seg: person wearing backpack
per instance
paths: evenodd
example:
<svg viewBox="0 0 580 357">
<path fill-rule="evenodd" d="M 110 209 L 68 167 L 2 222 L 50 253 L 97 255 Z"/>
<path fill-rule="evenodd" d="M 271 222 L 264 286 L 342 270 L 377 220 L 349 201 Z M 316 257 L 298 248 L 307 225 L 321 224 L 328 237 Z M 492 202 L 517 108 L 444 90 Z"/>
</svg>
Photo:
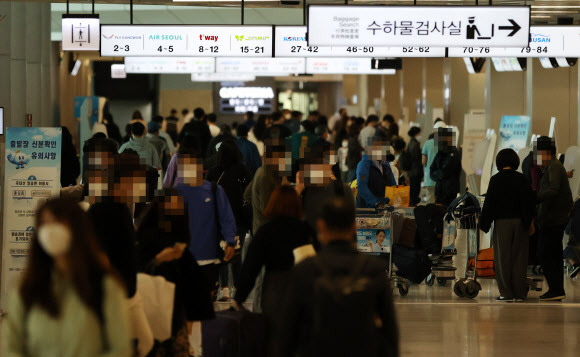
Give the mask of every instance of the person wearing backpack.
<svg viewBox="0 0 580 357">
<path fill-rule="evenodd" d="M 281 308 L 283 312 L 279 337 L 280 357 L 314 357 L 325 356 L 342 357 L 361 356 L 370 357 L 374 356 L 389 357 L 399 355 L 398 329 L 393 305 L 391 288 L 387 279 L 385 262 L 376 257 L 358 253 L 354 246 L 354 237 L 356 236 L 355 207 L 344 198 L 336 197 L 329 200 L 324 206 L 317 224 L 319 238 L 324 247 L 318 256 L 305 260 L 295 267 L 289 283 L 287 296 Z"/>
<path fill-rule="evenodd" d="M 175 188 L 183 196 L 188 207 L 190 240 L 188 248 L 200 266 L 211 286 L 212 294 L 217 294 L 220 258 L 222 252 L 219 246 L 222 240 L 226 242 L 225 252 L 223 260 L 227 262 L 232 259 L 235 253 L 236 238 L 236 224 L 233 212 L 224 189 L 220 186 L 203 179 L 203 165 L 201 157 L 197 151 L 189 154 L 180 155 L 178 159 L 178 175 Z"/>
<path fill-rule="evenodd" d="M 252 179 L 250 171 L 243 162 L 242 154 L 234 140 L 226 139 L 221 144 L 217 153 L 217 166 L 209 170 L 206 175 L 206 180 L 214 182 L 223 188 L 229 200 L 235 218 L 236 226 L 236 236 L 239 237 L 239 248 L 243 247 L 246 233 L 250 231 L 252 223 L 252 217 L 251 206 L 244 201 L 243 196 L 246 188 Z M 218 301 L 225 301 L 232 297 L 238 284 L 239 274 L 241 266 L 241 254 L 236 254 L 235 258 L 227 264 L 220 266 L 220 289 L 218 295 Z M 232 280 L 230 285 L 229 276 L 230 270 L 232 274 Z"/>
</svg>

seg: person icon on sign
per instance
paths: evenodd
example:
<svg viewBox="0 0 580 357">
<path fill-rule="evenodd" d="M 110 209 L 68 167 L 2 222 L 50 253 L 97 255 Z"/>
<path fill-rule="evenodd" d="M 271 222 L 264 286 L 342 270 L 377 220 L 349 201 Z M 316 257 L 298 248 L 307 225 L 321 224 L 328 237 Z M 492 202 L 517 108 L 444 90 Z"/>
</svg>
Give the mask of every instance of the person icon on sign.
<svg viewBox="0 0 580 357">
<path fill-rule="evenodd" d="M 467 39 L 475 39 L 475 34 L 476 32 L 478 36 L 482 36 L 481 35 L 476 25 L 474 25 L 475 17 L 470 17 L 468 18 L 469 24 L 467 27 Z"/>
<path fill-rule="evenodd" d="M 79 31 L 79 40 L 82 40 L 83 38 L 83 31 L 81 28 Z"/>
</svg>

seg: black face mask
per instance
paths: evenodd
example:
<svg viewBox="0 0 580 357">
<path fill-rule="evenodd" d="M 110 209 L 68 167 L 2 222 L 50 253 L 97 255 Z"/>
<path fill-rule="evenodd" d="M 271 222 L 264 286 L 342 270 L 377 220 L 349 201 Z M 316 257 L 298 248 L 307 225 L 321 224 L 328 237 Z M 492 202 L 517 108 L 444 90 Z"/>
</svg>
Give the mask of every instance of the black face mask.
<svg viewBox="0 0 580 357">
<path fill-rule="evenodd" d="M 395 156 L 393 154 L 389 153 L 388 153 L 386 157 L 387 162 L 393 162 L 395 160 Z"/>
</svg>

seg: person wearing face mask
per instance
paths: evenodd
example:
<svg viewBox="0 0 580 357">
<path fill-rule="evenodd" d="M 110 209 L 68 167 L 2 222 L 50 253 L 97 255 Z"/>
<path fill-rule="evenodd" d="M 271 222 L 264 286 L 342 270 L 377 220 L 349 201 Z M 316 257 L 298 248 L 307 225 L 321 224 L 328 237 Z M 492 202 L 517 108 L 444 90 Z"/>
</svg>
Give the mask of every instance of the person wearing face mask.
<svg viewBox="0 0 580 357">
<path fill-rule="evenodd" d="M 249 245 L 241 270 L 239 289 L 234 298 L 233 306 L 238 310 L 242 310 L 242 305 L 250 294 L 263 267 L 266 268 L 261 290 L 260 308 L 269 321 L 270 343 L 268 356 L 276 357 L 275 348 L 280 326 L 280 301 L 286 296 L 291 269 L 294 265 L 294 249 L 312 243 L 314 239 L 314 231 L 302 219 L 304 215 L 301 202 L 293 187 L 287 185 L 277 186 L 273 192 L 265 210 L 265 215 L 270 221 L 262 226 L 256 233 Z"/>
<path fill-rule="evenodd" d="M 560 161 L 556 159 L 556 147 L 552 138 L 543 136 L 538 138 L 534 150 L 534 157 L 536 162 L 542 169 L 537 195 L 537 200 L 539 204 L 537 217 L 539 229 L 538 252 L 540 260 L 549 289 L 549 290 L 539 298 L 544 301 L 559 301 L 566 298 L 563 281 L 563 251 L 562 242 L 564 229 L 569 220 L 569 216 L 573 203 L 572 196 L 565 168 Z"/>
<path fill-rule="evenodd" d="M 349 168 L 347 164 L 348 153 L 349 147 L 348 143 L 349 144 L 347 139 L 344 139 L 341 144 L 341 146 L 338 150 L 338 161 L 340 168 L 341 180 L 344 182 L 349 182 L 348 179 Z"/>
<path fill-rule="evenodd" d="M 387 152 L 389 144 L 381 138 L 376 136 L 368 140 L 365 153 L 357 167 L 356 175 L 357 181 L 357 191 L 356 208 L 374 208 L 378 205 L 387 204 L 388 200 L 385 196 L 385 188 L 388 186 L 396 186 L 397 182 L 394 176 L 389 163 Z"/>
<path fill-rule="evenodd" d="M 435 203 L 435 182 L 431 179 L 430 172 L 430 168 L 436 155 L 438 151 L 438 146 L 435 141 L 435 133 L 432 133 L 424 144 L 422 151 L 422 163 L 424 167 L 424 173 L 423 192 L 421 196 L 425 198 L 425 203 Z M 435 121 L 433 128 L 436 133 L 439 128 L 445 128 L 446 126 L 444 122 L 439 117 Z"/>
<path fill-rule="evenodd" d="M 206 180 L 219 184 L 224 190 L 227 196 L 233 211 L 237 228 L 235 233 L 239 239 L 239 246 L 243 247 L 246 234 L 251 228 L 251 209 L 248 205 L 244 204 L 243 194 L 251 179 L 251 173 L 244 163 L 242 155 L 235 141 L 231 140 L 224 140 L 221 145 L 217 154 L 217 164 L 215 168 L 209 170 L 206 175 Z M 234 294 L 237 286 L 239 271 L 241 264 L 241 258 L 238 253 L 228 264 L 220 266 L 220 290 L 218 296 L 218 301 L 224 301 Z M 231 271 L 233 278 L 231 284 L 229 284 L 229 272 Z"/>
<path fill-rule="evenodd" d="M 244 200 L 252 206 L 252 213 L 253 217 L 252 232 L 257 232 L 260 227 L 265 224 L 268 220 L 264 215 L 264 211 L 274 189 L 278 186 L 284 183 L 288 183 L 287 175 L 290 175 L 291 165 L 291 154 L 286 150 L 285 141 L 277 139 L 267 139 L 266 142 L 264 165 L 257 170 L 253 179 L 244 192 Z"/>
<path fill-rule="evenodd" d="M 183 197 L 174 189 L 168 189 L 158 192 L 152 203 L 138 220 L 137 225 L 137 233 L 138 267 L 139 271 L 156 276 L 162 276 L 167 280 L 175 284 L 175 293 L 172 326 L 172 335 L 170 339 L 156 345 L 154 355 L 182 357 L 189 357 L 190 350 L 188 336 L 191 331 L 194 322 L 212 319 L 215 315 L 210 294 L 210 286 L 190 250 L 186 248 L 190 245 L 187 208 Z"/>
<path fill-rule="evenodd" d="M 460 176 L 462 168 L 461 163 L 461 156 L 458 150 L 453 144 L 453 132 L 451 128 L 439 128 L 435 136 L 435 140 L 438 146 L 438 151 L 430 168 L 430 177 L 435 183 L 435 195 L 440 198 L 443 204 L 448 205 L 456 198 L 460 188 Z"/>
<path fill-rule="evenodd" d="M 198 153 L 180 155 L 178 163 L 178 179 L 175 187 L 184 198 L 188 206 L 190 239 L 188 247 L 203 271 L 211 285 L 212 294 L 217 294 L 218 279 L 219 275 L 220 254 L 218 250 L 221 235 L 226 244 L 223 260 L 227 262 L 234 256 L 236 243 L 236 225 L 234 215 L 228 199 L 223 188 L 203 179 L 203 163 Z"/>
<path fill-rule="evenodd" d="M 316 222 L 320 216 L 320 212 L 324 204 L 330 199 L 338 196 L 345 197 L 348 201 L 354 205 L 355 201 L 352 191 L 348 185 L 338 180 L 332 179 L 331 147 L 329 143 L 325 142 L 320 142 L 309 148 L 302 170 L 298 172 L 297 178 L 296 189 L 302 200 L 302 204 L 304 208 L 305 218 L 313 231 L 316 231 Z"/>
<path fill-rule="evenodd" d="M 51 198 L 36 211 L 36 229 L 31 242 L 27 266 L 18 287 L 14 290 L 8 301 L 7 315 L 3 322 L 2 356 L 53 356 L 66 357 L 131 356 L 132 352 L 126 292 L 122 282 L 111 269 L 95 238 L 89 218 L 79 205 L 69 200 Z"/>
<path fill-rule="evenodd" d="M 410 206 L 416 206 L 421 201 L 419 197 L 420 196 L 421 182 L 424 176 L 424 173 L 422 164 L 420 140 L 421 130 L 420 128 L 415 126 L 410 129 L 408 133 L 410 139 L 407 148 L 408 157 L 410 162 L 409 169 L 407 172 L 410 182 Z"/>
</svg>

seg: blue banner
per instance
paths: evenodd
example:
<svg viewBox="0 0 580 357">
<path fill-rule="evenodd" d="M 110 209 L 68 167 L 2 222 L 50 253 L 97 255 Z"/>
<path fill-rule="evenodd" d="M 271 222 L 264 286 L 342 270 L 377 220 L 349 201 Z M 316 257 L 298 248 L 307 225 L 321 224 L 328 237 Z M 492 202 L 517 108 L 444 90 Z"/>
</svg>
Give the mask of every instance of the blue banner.
<svg viewBox="0 0 580 357">
<path fill-rule="evenodd" d="M 21 127 L 23 128 L 8 128 L 6 132 L 6 147 L 4 161 L 5 172 L 4 189 L 4 228 L 2 246 L 2 282 L 1 304 L 5 304 L 5 293 L 18 275 L 22 273 L 25 267 L 30 243 L 34 230 L 35 212 L 38 206 L 51 197 L 58 197 L 60 193 L 61 147 L 62 128 L 55 128 Z"/>
</svg>

